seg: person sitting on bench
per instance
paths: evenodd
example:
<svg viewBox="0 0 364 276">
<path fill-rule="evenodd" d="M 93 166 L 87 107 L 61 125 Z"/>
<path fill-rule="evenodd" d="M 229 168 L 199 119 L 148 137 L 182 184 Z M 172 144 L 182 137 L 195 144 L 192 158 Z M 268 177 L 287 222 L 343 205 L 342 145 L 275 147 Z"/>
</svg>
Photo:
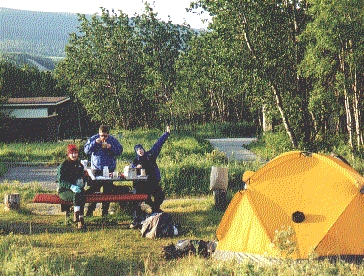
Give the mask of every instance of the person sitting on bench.
<svg viewBox="0 0 364 276">
<path fill-rule="evenodd" d="M 67 158 L 64 162 L 59 165 L 57 169 L 58 185 L 58 195 L 62 200 L 67 201 L 73 202 L 74 206 L 74 222 L 78 222 L 78 229 L 84 228 L 84 212 L 85 198 L 83 186 L 84 167 L 83 166 L 78 158 L 78 151 L 77 146 L 73 144 L 69 144 L 67 148 Z"/>
<path fill-rule="evenodd" d="M 170 134 L 170 128 L 171 127 L 167 126 L 166 131 L 155 143 L 150 150 L 146 151 L 142 145 L 138 144 L 134 146 L 134 150 L 136 154 L 136 156 L 133 161 L 130 165 L 130 167 L 138 169 L 145 169 L 146 175 L 148 175 L 148 181 L 133 181 L 133 186 L 137 193 L 143 193 L 148 194 L 148 198 L 145 203 L 149 205 L 152 209 L 152 213 L 163 212 L 160 210 L 160 206 L 163 202 L 165 198 L 165 194 L 159 184 L 161 180 L 161 175 L 156 160 L 159 155 L 164 144 L 167 140 Z M 144 215 L 141 209 L 141 205 L 137 204 L 133 214 L 133 220 L 130 226 L 131 229 L 140 228 L 141 226 L 141 221 L 144 220 Z M 151 199 L 153 196 L 153 200 Z"/>
</svg>

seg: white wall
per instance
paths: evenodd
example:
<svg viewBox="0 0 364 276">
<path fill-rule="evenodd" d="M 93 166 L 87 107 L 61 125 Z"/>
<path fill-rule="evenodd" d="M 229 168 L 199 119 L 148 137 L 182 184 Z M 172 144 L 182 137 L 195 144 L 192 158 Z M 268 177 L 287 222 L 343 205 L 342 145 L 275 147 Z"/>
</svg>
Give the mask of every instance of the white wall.
<svg viewBox="0 0 364 276">
<path fill-rule="evenodd" d="M 13 118 L 43 118 L 48 117 L 48 108 L 39 108 L 35 109 L 11 109 L 9 113 L 9 116 Z"/>
</svg>

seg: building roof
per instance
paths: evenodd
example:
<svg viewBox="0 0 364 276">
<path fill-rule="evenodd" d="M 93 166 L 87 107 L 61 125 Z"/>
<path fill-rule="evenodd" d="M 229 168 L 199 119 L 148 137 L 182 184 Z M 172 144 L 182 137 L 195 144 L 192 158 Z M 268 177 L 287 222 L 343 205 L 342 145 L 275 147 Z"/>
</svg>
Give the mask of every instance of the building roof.
<svg viewBox="0 0 364 276">
<path fill-rule="evenodd" d="M 16 98 L 10 98 L 5 102 L 0 105 L 2 106 L 51 106 L 58 105 L 65 102 L 70 100 L 70 97 L 66 96 L 61 96 L 63 97 L 36 97 Z"/>
</svg>

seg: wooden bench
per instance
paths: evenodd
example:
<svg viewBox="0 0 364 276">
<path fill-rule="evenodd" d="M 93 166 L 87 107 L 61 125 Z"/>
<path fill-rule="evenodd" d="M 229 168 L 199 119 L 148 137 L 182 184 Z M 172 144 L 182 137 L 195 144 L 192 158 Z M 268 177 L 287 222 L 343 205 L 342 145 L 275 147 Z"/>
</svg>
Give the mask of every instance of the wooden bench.
<svg viewBox="0 0 364 276">
<path fill-rule="evenodd" d="M 85 194 L 86 203 L 90 203 L 115 202 L 143 202 L 148 198 L 148 194 L 107 194 L 100 193 L 96 194 Z M 65 217 L 65 223 L 66 225 L 69 215 L 69 208 L 64 208 L 63 206 L 69 207 L 74 204 L 71 202 L 65 201 L 59 198 L 58 194 L 36 194 L 33 200 L 33 203 L 59 204 L 61 205 L 61 210 L 66 212 Z"/>
<path fill-rule="evenodd" d="M 146 194 L 106 194 L 101 193 L 97 194 L 87 194 L 85 195 L 86 199 L 86 203 L 103 202 L 120 202 L 124 201 L 131 202 L 129 201 L 141 202 L 145 201 L 148 197 L 148 195 Z M 65 201 L 59 198 L 60 197 L 56 194 L 36 194 L 36 195 L 33 200 L 34 203 L 42 203 L 55 204 L 74 205 L 72 204 L 74 203 Z"/>
</svg>

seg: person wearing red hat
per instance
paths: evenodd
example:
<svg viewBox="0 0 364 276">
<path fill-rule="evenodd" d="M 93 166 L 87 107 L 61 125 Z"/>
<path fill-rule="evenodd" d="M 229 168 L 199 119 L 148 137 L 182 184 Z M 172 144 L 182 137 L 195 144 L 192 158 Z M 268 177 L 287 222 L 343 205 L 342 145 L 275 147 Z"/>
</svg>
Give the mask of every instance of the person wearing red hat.
<svg viewBox="0 0 364 276">
<path fill-rule="evenodd" d="M 73 144 L 69 144 L 67 148 L 67 159 L 63 163 L 59 165 L 57 169 L 58 185 L 58 194 L 61 199 L 66 201 L 73 202 L 74 206 L 74 222 L 78 223 L 77 227 L 80 229 L 84 228 L 84 212 L 85 198 L 83 186 L 84 167 L 80 162 L 78 158 L 78 150 L 77 146 Z"/>
</svg>

